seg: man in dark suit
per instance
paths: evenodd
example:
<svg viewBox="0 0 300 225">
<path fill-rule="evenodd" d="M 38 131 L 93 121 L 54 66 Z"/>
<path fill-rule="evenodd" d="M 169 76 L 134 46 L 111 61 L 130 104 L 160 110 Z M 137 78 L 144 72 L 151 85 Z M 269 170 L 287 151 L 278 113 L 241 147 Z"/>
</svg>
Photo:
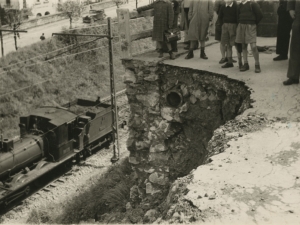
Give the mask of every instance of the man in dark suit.
<svg viewBox="0 0 300 225">
<path fill-rule="evenodd" d="M 291 17 L 289 13 L 289 11 L 287 11 L 287 0 L 279 0 L 279 6 L 277 11 L 278 17 L 277 35 L 276 54 L 278 54 L 279 55 L 272 60 L 276 61 L 289 59 L 288 58 L 288 53 L 290 38 L 290 34 L 292 26 L 293 19 Z"/>
<path fill-rule="evenodd" d="M 291 18 L 293 18 L 291 43 L 290 52 L 289 64 L 287 74 L 288 80 L 284 81 L 283 84 L 286 85 L 299 84 L 300 70 L 300 17 L 300 1 L 290 0 L 288 2 L 287 8 L 289 11 Z"/>
</svg>

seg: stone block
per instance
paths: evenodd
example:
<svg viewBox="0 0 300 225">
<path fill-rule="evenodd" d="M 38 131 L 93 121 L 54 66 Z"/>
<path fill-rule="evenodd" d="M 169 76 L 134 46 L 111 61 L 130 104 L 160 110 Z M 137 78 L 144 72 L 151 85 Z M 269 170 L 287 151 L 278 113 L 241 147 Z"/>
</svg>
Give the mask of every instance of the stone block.
<svg viewBox="0 0 300 225">
<path fill-rule="evenodd" d="M 151 168 L 144 169 L 144 172 L 152 174 L 154 171 L 155 173 L 155 169 L 153 167 L 149 167 Z"/>
<path fill-rule="evenodd" d="M 136 157 L 134 157 L 130 156 L 129 159 L 129 163 L 136 165 L 140 164 L 139 163 L 139 162 Z"/>
<path fill-rule="evenodd" d="M 188 104 L 186 103 L 182 105 L 179 110 L 179 113 L 186 112 L 188 111 Z"/>
<path fill-rule="evenodd" d="M 180 86 L 182 93 L 182 95 L 185 97 L 189 95 L 188 87 L 186 85 L 182 85 Z"/>
<path fill-rule="evenodd" d="M 190 97 L 190 101 L 193 105 L 194 104 L 197 102 L 197 98 L 193 95 L 191 95 Z"/>
<path fill-rule="evenodd" d="M 141 94 L 137 95 L 136 96 L 137 100 L 143 104 L 145 106 L 149 107 L 153 107 L 159 103 L 159 100 L 160 96 L 158 92 L 149 92 L 148 94 L 140 95 Z"/>
<path fill-rule="evenodd" d="M 207 98 L 211 101 L 215 101 L 218 100 L 217 96 L 213 94 L 212 94 Z"/>
<path fill-rule="evenodd" d="M 150 152 L 149 155 L 149 159 L 148 157 L 149 162 L 158 161 L 168 161 L 168 160 L 170 156 L 170 154 L 166 152 Z"/>
<path fill-rule="evenodd" d="M 143 220 L 147 223 L 153 223 L 155 220 L 156 222 L 156 220 L 158 216 L 159 215 L 157 211 L 153 209 L 151 209 L 147 211 L 144 216 Z"/>
<path fill-rule="evenodd" d="M 125 73 L 123 77 L 123 82 L 126 83 L 135 83 L 136 81 L 136 77 L 133 71 L 126 69 Z"/>
<path fill-rule="evenodd" d="M 126 144 L 127 148 L 130 150 L 134 150 L 135 148 L 135 137 L 132 136 L 128 138 Z"/>
<path fill-rule="evenodd" d="M 137 141 L 135 142 L 136 150 L 150 149 L 149 148 L 150 144 L 148 140 L 146 141 Z"/>
<path fill-rule="evenodd" d="M 161 190 L 154 187 L 153 186 L 150 182 L 147 182 L 146 185 L 146 193 L 149 194 L 153 195 L 154 194 L 162 192 L 161 191 Z"/>
<path fill-rule="evenodd" d="M 166 186 L 169 182 L 169 180 L 167 176 L 165 175 L 167 174 L 155 172 L 153 173 L 149 176 L 149 181 L 152 183 L 164 186 L 165 184 Z"/>
<path fill-rule="evenodd" d="M 144 80 L 152 82 L 155 81 L 159 80 L 159 76 L 155 74 L 151 74 L 151 75 L 144 77 Z"/>
<path fill-rule="evenodd" d="M 208 99 L 208 98 L 207 94 L 203 95 L 202 95 L 200 99 L 200 101 L 204 101 Z"/>
<path fill-rule="evenodd" d="M 194 90 L 192 93 L 196 98 L 200 99 L 201 97 L 201 92 L 198 88 L 198 90 Z"/>
<path fill-rule="evenodd" d="M 159 144 L 155 145 L 151 145 L 150 150 L 150 152 L 163 152 L 167 150 L 166 146 L 163 144 Z"/>
<path fill-rule="evenodd" d="M 179 110 L 175 109 L 176 108 L 166 107 L 162 107 L 161 110 L 161 114 L 162 118 L 164 118 L 166 120 L 172 122 L 170 121 L 177 122 L 182 122 L 182 121 L 179 115 Z"/>
</svg>

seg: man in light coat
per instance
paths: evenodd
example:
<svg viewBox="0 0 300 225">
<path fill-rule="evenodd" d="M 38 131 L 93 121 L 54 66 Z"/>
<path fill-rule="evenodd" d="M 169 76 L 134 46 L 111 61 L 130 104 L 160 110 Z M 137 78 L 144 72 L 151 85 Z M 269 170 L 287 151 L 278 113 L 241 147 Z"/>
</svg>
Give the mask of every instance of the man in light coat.
<svg viewBox="0 0 300 225">
<path fill-rule="evenodd" d="M 194 57 L 193 50 L 194 50 L 197 43 L 200 42 L 201 50 L 200 54 L 200 58 L 204 59 L 208 59 L 208 58 L 205 53 L 205 40 L 207 36 L 208 32 L 209 24 L 212 21 L 214 13 L 213 4 L 212 0 L 195 0 L 190 3 L 189 11 L 188 13 L 189 25 L 188 38 L 191 42 L 189 52 L 185 59 L 189 59 Z"/>
</svg>

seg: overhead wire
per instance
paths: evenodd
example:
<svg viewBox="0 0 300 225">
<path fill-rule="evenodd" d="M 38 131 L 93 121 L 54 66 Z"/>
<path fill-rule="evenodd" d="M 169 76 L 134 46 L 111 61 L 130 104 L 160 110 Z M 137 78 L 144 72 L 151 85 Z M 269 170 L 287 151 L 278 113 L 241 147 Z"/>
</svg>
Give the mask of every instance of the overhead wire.
<svg viewBox="0 0 300 225">
<path fill-rule="evenodd" d="M 88 52 L 95 50 L 98 50 L 109 46 L 100 46 L 102 47 L 95 48 L 81 52 L 67 55 L 65 56 L 55 58 L 45 61 L 37 62 L 30 65 L 26 65 L 26 67 L 32 66 L 33 65 L 47 63 L 51 61 L 68 57 L 75 55 L 76 55 Z M 8 92 L 4 94 L 0 95 L 0 99 L 1 98 L 5 96 L 13 94 L 19 91 L 21 91 L 38 85 L 53 80 L 53 78 L 45 80 L 44 80 L 27 86 L 10 92 Z M 114 46 L 121 43 L 122 42 L 116 42 L 118 43 L 114 43 Z M 24 68 L 23 66 L 22 68 Z M 20 69 L 19 67 L 18 69 Z"/>
<path fill-rule="evenodd" d="M 26 68 L 30 66 L 32 66 L 36 64 L 38 64 L 45 63 L 43 62 L 34 62 L 36 63 L 28 64 L 27 64 L 22 67 L 18 68 L 14 68 L 7 71 L 0 72 L 0 76 L 2 74 L 8 73 L 9 71 L 21 69 Z M 98 39 L 95 39 L 86 43 L 83 43 L 81 46 L 85 45 L 86 44 L 90 43 L 99 39 L 101 38 L 96 38 Z M 52 57 L 51 59 L 47 59 L 45 62 L 48 62 L 52 60 L 54 58 Z M 68 51 L 62 52 L 64 53 L 68 52 L 73 49 L 69 49 Z M 85 51 L 82 53 L 94 50 L 92 49 L 90 50 Z M 116 44 L 120 42 L 118 42 L 113 43 Z M 79 53 L 74 53 L 76 54 L 80 54 L 81 52 Z M 74 49 L 78 47 L 76 46 L 76 47 Z M 103 46 L 106 47 L 108 46 Z M 94 48 L 97 49 L 99 48 Z M 60 55 L 62 54 L 57 54 Z M 79 45 L 78 48 L 79 47 L 80 47 Z M 69 54 L 68 56 L 70 56 Z"/>
<path fill-rule="evenodd" d="M 48 52 L 44 54 L 39 55 L 25 60 L 12 64 L 11 64 L 8 66 L 0 68 L 4 70 L 11 67 L 22 63 L 26 63 L 28 61 L 41 57 L 46 56 L 52 53 L 68 48 L 74 45 L 79 45 L 77 44 L 71 44 L 73 45 L 69 45 L 65 47 L 61 48 Z M 91 41 L 87 41 L 85 42 L 81 42 L 84 43 L 89 42 Z"/>
<path fill-rule="evenodd" d="M 69 45 L 65 47 L 54 50 L 50 52 L 48 52 L 44 54 L 39 55 L 28 59 L 26 59 L 22 61 L 12 64 L 11 64 L 8 66 L 0 68 L 4 70 L 11 67 L 22 63 L 26 63 L 28 61 L 41 57 L 46 56 L 57 51 L 64 50 L 62 49 L 68 48 L 74 45 L 78 45 L 76 44 L 71 44 L 73 45 Z M 70 29 L 67 31 L 71 30 L 70 31 L 74 30 L 87 28 L 87 29 L 91 28 L 95 28 L 103 26 L 107 26 L 107 24 L 101 24 L 101 25 L 86 27 L 81 27 L 74 29 Z M 113 25 L 117 24 L 119 23 L 115 22 L 113 23 L 111 24 Z M 49 41 L 52 42 L 52 39 Z M 86 41 L 89 42 L 91 41 Z M 87 42 L 82 42 L 85 43 Z"/>
</svg>

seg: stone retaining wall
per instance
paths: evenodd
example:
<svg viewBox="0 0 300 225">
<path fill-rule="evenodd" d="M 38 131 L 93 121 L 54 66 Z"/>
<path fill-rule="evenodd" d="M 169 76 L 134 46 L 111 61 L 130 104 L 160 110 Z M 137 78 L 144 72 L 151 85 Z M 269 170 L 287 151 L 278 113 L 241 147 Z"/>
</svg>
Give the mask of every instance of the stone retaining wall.
<svg viewBox="0 0 300 225">
<path fill-rule="evenodd" d="M 135 59 L 124 59 L 123 64 L 127 70 L 123 80 L 127 86 L 126 91 L 131 111 L 129 122 L 129 137 L 127 141 L 127 147 L 130 152 L 129 160 L 133 167 L 136 174 L 137 183 L 132 189 L 131 194 L 132 204 L 140 203 L 151 208 L 151 204 L 155 204 L 156 199 L 161 199 L 165 195 L 170 183 L 178 177 L 187 175 L 190 171 L 203 163 L 208 153 L 206 149 L 215 129 L 250 107 L 250 92 L 243 82 L 230 79 L 225 76 L 208 72 L 164 65 L 157 62 L 147 62 Z"/>
</svg>

